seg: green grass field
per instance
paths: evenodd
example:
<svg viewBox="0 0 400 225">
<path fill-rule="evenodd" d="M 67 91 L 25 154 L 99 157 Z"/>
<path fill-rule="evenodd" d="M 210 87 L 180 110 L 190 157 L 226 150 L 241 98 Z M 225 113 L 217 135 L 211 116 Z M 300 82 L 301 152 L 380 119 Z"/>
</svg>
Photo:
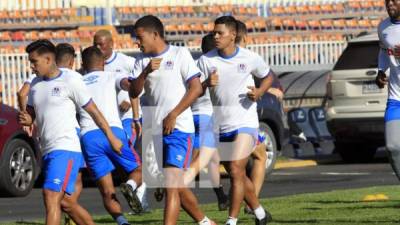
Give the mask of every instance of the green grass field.
<svg viewBox="0 0 400 225">
<path fill-rule="evenodd" d="M 400 224 L 400 188 L 397 186 L 381 186 L 368 188 L 329 192 L 313 194 L 303 194 L 286 197 L 272 198 L 268 200 L 262 200 L 263 205 L 272 213 L 274 221 L 269 224 L 280 225 L 307 225 L 311 224 L 322 225 L 345 225 L 378 224 L 382 225 L 396 224 Z M 162 224 L 162 210 L 155 210 L 151 213 L 145 214 L 141 216 L 127 216 L 132 225 L 155 225 Z M 218 211 L 215 204 L 211 204 L 202 206 L 208 216 L 213 219 L 219 224 L 223 224 L 228 213 Z M 379 194 L 382 193 L 389 197 L 389 200 L 367 202 L 363 201 L 364 197 L 371 194 Z M 110 216 L 96 216 L 95 219 L 96 224 L 115 224 Z M 254 224 L 252 216 L 241 214 L 238 224 Z M 195 224 L 183 211 L 177 224 Z M 43 222 L 18 221 L 6 225 L 17 224 L 32 225 L 43 224 Z"/>
</svg>

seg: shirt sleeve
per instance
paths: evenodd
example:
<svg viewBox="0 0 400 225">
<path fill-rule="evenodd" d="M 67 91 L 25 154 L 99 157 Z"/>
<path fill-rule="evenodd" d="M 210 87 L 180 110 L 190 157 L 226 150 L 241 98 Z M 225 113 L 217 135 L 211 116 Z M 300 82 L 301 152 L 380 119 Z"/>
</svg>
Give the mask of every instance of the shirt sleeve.
<svg viewBox="0 0 400 225">
<path fill-rule="evenodd" d="M 33 80 L 36 76 L 36 74 L 33 74 L 29 76 L 24 82 L 24 84 L 31 84 Z"/>
<path fill-rule="evenodd" d="M 390 62 L 389 55 L 388 57 L 387 51 L 381 48 L 379 52 L 378 63 L 378 70 L 385 71 L 389 68 Z"/>
<path fill-rule="evenodd" d="M 121 90 L 122 90 L 121 83 L 123 80 L 124 79 L 132 79 L 133 77 L 133 75 L 129 74 L 118 73 L 114 75 L 113 76 L 114 80 L 115 78 L 115 84 L 118 91 Z"/>
<path fill-rule="evenodd" d="M 143 58 L 140 58 L 136 59 L 133 67 L 132 78 L 134 79 L 138 78 L 144 69 L 143 64 L 144 59 Z"/>
<path fill-rule="evenodd" d="M 73 100 L 76 105 L 83 108 L 87 106 L 90 102 L 92 98 L 91 97 L 90 93 L 81 76 L 79 75 L 73 76 L 73 74 L 69 74 L 66 76 L 70 76 L 69 83 L 70 94 L 70 98 Z"/>
<path fill-rule="evenodd" d="M 196 65 L 190 53 L 187 49 L 182 47 L 181 50 L 181 54 L 180 59 L 182 59 L 180 71 L 183 79 L 185 82 L 189 82 L 192 79 L 201 75 L 201 73 L 199 69 Z"/>
<path fill-rule="evenodd" d="M 256 54 L 254 54 L 253 67 L 251 73 L 254 77 L 255 76 L 259 78 L 263 78 L 266 77 L 269 73 L 270 72 L 270 68 L 265 62 L 260 55 Z"/>
<path fill-rule="evenodd" d="M 136 59 L 133 57 L 128 56 L 127 58 L 128 62 L 127 64 L 128 66 L 128 71 L 133 74 L 135 66 Z"/>
</svg>

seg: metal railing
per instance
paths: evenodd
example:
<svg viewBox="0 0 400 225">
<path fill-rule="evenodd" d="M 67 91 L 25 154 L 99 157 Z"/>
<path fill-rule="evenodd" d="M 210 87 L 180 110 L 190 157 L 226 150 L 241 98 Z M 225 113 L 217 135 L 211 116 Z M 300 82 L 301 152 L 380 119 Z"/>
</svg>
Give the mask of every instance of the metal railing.
<svg viewBox="0 0 400 225">
<path fill-rule="evenodd" d="M 274 71 L 280 72 L 299 71 L 314 70 L 331 69 L 343 50 L 346 46 L 346 42 L 338 41 L 333 41 L 329 42 L 303 42 L 287 43 L 267 44 L 249 45 L 248 48 L 262 56 L 265 61 L 271 66 Z M 17 107 L 17 100 L 16 93 L 22 85 L 25 80 L 30 76 L 31 72 L 29 65 L 27 54 L 0 54 L 0 83 L 1 101 L 6 104 Z M 75 65 L 80 66 L 81 57 L 78 52 Z M 125 49 L 120 52 L 138 52 L 138 49 Z M 188 47 L 192 51 L 200 52 L 200 47 Z"/>
</svg>

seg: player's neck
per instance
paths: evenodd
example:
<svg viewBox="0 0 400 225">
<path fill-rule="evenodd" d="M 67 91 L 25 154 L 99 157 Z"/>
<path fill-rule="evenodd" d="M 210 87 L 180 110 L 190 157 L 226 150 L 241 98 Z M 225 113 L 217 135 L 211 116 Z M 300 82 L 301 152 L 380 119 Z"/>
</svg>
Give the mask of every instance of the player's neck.
<svg viewBox="0 0 400 225">
<path fill-rule="evenodd" d="M 111 51 L 109 54 L 105 55 L 106 60 L 104 61 L 109 61 L 113 55 L 114 51 Z"/>
<path fill-rule="evenodd" d="M 152 51 L 152 55 L 158 55 L 156 56 L 163 54 L 167 50 L 169 46 L 163 41 L 161 42 L 160 40 L 160 43 L 155 45 L 155 48 L 153 52 Z"/>
<path fill-rule="evenodd" d="M 236 52 L 238 47 L 237 46 L 233 44 L 234 45 L 231 45 L 225 48 L 221 49 L 218 50 L 219 54 L 225 57 L 228 57 L 234 55 Z"/>
<path fill-rule="evenodd" d="M 45 79 L 49 80 L 47 79 L 51 79 L 55 78 L 60 75 L 61 71 L 57 68 L 59 67 L 53 66 L 47 75 L 43 76 L 45 77 Z"/>
</svg>

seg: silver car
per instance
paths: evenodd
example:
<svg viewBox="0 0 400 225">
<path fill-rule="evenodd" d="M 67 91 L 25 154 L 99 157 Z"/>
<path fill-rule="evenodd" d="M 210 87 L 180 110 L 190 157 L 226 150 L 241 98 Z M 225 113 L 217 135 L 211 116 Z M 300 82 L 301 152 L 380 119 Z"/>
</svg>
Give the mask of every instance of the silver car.
<svg viewBox="0 0 400 225">
<path fill-rule="evenodd" d="M 331 74 L 328 84 L 327 118 L 329 128 L 335 139 L 335 148 L 340 154 L 345 161 L 369 161 L 374 157 L 377 147 L 384 145 L 384 114 L 387 98 L 387 88 L 379 89 L 375 83 L 375 79 L 377 72 L 379 45 L 377 34 L 367 35 L 351 40 L 335 65 Z"/>
</svg>

